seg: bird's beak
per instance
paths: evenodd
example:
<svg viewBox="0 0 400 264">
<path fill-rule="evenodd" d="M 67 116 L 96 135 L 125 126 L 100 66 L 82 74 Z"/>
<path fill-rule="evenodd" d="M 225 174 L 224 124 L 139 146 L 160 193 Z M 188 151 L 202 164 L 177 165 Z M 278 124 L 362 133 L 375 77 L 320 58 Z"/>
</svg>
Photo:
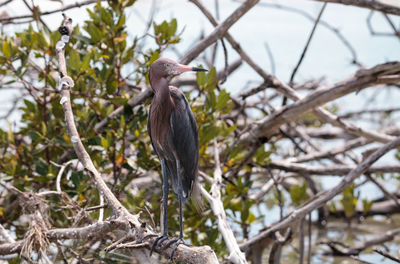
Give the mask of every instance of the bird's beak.
<svg viewBox="0 0 400 264">
<path fill-rule="evenodd" d="M 207 70 L 202 68 L 194 67 L 186 65 L 178 64 L 176 67 L 177 71 L 179 71 L 181 73 L 189 71 L 204 72 L 209 70 Z"/>
<path fill-rule="evenodd" d="M 192 71 L 201 72 L 206 72 L 209 70 L 202 68 L 196 67 L 192 67 Z"/>
</svg>

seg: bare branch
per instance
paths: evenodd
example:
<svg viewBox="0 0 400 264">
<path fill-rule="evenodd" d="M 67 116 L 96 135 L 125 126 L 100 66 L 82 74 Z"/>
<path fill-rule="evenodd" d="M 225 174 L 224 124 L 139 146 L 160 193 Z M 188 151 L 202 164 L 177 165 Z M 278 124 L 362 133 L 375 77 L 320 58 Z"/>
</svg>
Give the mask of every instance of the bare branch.
<svg viewBox="0 0 400 264">
<path fill-rule="evenodd" d="M 10 243 L 14 243 L 15 241 L 10 235 L 8 231 L 0 224 L 0 235 L 6 242 Z"/>
<path fill-rule="evenodd" d="M 308 174 L 319 175 L 332 175 L 343 176 L 347 174 L 357 166 L 353 165 L 343 165 L 315 166 L 289 162 L 283 161 L 274 160 L 267 164 L 268 169 L 269 168 L 279 169 L 290 172 L 304 173 Z M 369 167 L 366 173 L 396 173 L 400 172 L 400 165 L 377 165 Z"/>
<path fill-rule="evenodd" d="M 354 247 L 350 247 L 345 245 L 341 243 L 337 243 L 334 241 L 323 242 L 322 244 L 327 244 L 332 250 L 334 255 L 349 256 L 354 255 L 352 256 L 358 255 L 364 250 L 372 246 L 384 243 L 385 242 L 393 240 L 400 232 L 400 228 L 396 228 L 398 229 L 391 230 L 384 233 L 366 241 L 365 241 Z"/>
<path fill-rule="evenodd" d="M 400 263 L 400 259 L 394 256 L 389 253 L 384 251 L 377 248 L 375 248 L 374 251 L 379 254 L 394 261 L 398 263 Z"/>
<path fill-rule="evenodd" d="M 72 3 L 74 4 L 65 5 L 64 7 L 50 11 L 41 12 L 40 15 L 40 16 L 44 16 L 52 14 L 59 12 L 64 11 L 75 8 L 78 8 L 87 5 L 98 2 L 98 0 L 85 0 L 87 1 L 78 2 Z M 0 23 L 5 24 L 7 24 L 15 21 L 16 20 L 31 18 L 33 17 L 33 14 L 28 14 L 30 15 L 21 15 L 12 17 L 8 17 L 0 18 Z M 31 21 L 24 21 L 24 23 L 29 22 Z M 99 0 L 102 1 L 106 1 L 104 0 Z"/>
<path fill-rule="evenodd" d="M 319 23 L 321 17 L 326 7 L 327 3 L 324 3 L 316 19 L 313 27 L 306 44 L 300 57 L 291 75 L 289 83 L 293 83 L 296 73 L 302 62 L 310 44 L 311 40 L 313 36 L 317 26 Z"/>
<path fill-rule="evenodd" d="M 384 13 L 396 15 L 400 15 L 400 6 L 398 2 L 394 0 L 372 0 L 374 1 L 366 0 L 313 0 L 315 1 L 333 3 L 356 6 L 373 10 L 380 11 Z"/>
</svg>

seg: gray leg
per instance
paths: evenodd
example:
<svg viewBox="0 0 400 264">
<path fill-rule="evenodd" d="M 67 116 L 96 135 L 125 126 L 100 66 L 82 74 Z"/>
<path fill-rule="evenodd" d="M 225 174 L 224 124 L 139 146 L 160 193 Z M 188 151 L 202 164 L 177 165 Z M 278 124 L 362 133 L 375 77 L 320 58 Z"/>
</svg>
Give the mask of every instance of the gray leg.
<svg viewBox="0 0 400 264">
<path fill-rule="evenodd" d="M 185 244 L 183 238 L 183 215 L 182 211 L 183 193 L 182 180 L 180 172 L 180 164 L 178 160 L 176 162 L 177 171 L 178 185 L 177 193 L 179 204 L 179 218 L 180 232 L 179 237 L 174 239 L 170 240 L 164 248 L 166 248 L 175 243 L 175 245 L 172 252 L 170 256 L 170 260 L 172 261 L 172 259 L 176 250 L 180 243 L 181 244 Z"/>
<path fill-rule="evenodd" d="M 163 179 L 163 189 L 162 187 L 163 193 L 163 211 L 164 227 L 164 231 L 162 235 L 156 238 L 156 239 L 153 243 L 150 252 L 150 256 L 152 255 L 153 251 L 157 245 L 168 239 L 168 230 L 167 217 L 168 197 L 169 188 L 168 181 L 165 164 L 165 162 L 162 158 L 161 163 L 161 164 Z"/>
<path fill-rule="evenodd" d="M 176 163 L 177 168 L 178 186 L 178 192 L 179 210 L 179 220 L 180 232 L 179 239 L 183 239 L 183 217 L 182 208 L 183 194 L 182 179 L 180 173 L 180 164 L 178 160 Z"/>
<path fill-rule="evenodd" d="M 164 230 L 163 235 L 166 235 L 168 238 L 168 227 L 167 220 L 168 198 L 169 189 L 167 173 L 166 172 L 165 161 L 163 160 L 161 160 L 161 164 L 163 177 L 163 214 L 164 226 Z"/>
</svg>

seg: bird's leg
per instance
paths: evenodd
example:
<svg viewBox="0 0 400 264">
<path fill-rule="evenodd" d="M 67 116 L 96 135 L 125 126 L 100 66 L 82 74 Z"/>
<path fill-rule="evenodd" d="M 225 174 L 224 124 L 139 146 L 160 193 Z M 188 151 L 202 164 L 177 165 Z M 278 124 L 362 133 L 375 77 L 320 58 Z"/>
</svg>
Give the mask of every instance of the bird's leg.
<svg viewBox="0 0 400 264">
<path fill-rule="evenodd" d="M 153 251 L 157 245 L 168 239 L 168 233 L 167 216 L 168 198 L 168 194 L 169 190 L 168 181 L 164 159 L 161 160 L 161 164 L 163 179 L 163 220 L 164 227 L 162 236 L 158 236 L 152 245 L 150 252 L 150 256 L 152 255 Z"/>
<path fill-rule="evenodd" d="M 180 244 L 185 244 L 184 240 L 183 239 L 183 215 L 182 211 L 183 193 L 182 180 L 180 172 L 180 164 L 178 160 L 176 162 L 177 171 L 178 185 L 177 193 L 178 191 L 179 211 L 179 219 L 180 233 L 178 238 L 175 238 L 169 241 L 164 248 L 166 248 L 175 243 L 175 245 L 172 252 L 170 256 L 170 260 L 172 260 L 174 254 L 177 248 Z"/>
</svg>

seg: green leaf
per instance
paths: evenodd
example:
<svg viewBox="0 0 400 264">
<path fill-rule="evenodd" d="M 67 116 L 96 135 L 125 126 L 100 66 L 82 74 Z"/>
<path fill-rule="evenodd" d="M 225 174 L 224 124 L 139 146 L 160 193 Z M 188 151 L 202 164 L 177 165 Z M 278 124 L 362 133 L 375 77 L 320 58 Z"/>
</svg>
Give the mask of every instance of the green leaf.
<svg viewBox="0 0 400 264">
<path fill-rule="evenodd" d="M 363 205 L 363 213 L 365 214 L 369 212 L 374 202 L 373 200 L 369 201 L 367 199 L 363 199 L 362 201 Z"/>
<path fill-rule="evenodd" d="M 289 191 L 293 204 L 297 206 L 301 204 L 307 200 L 308 199 L 307 190 L 307 186 L 304 182 L 302 186 L 297 185 L 291 186 Z"/>
<path fill-rule="evenodd" d="M 81 71 L 85 71 L 89 68 L 90 64 L 91 57 L 91 53 L 90 52 L 86 54 L 83 58 L 82 62 L 81 67 L 80 66 Z"/>
<path fill-rule="evenodd" d="M 107 82 L 107 87 L 106 85 L 107 93 L 109 94 L 113 94 L 118 86 L 118 81 L 113 79 L 113 78 Z"/>
<path fill-rule="evenodd" d="M 134 46 L 132 46 L 123 53 L 122 63 L 125 64 L 132 60 L 132 59 L 134 55 Z"/>
<path fill-rule="evenodd" d="M 71 48 L 69 59 L 69 63 L 72 68 L 76 70 L 80 70 L 80 66 L 81 66 L 79 53 L 76 50 L 72 49 Z"/>
<path fill-rule="evenodd" d="M 101 144 L 104 149 L 107 149 L 109 147 L 109 143 L 107 139 L 103 137 L 101 137 Z"/>
<path fill-rule="evenodd" d="M 26 99 L 24 99 L 24 102 L 28 110 L 28 111 L 32 112 L 36 112 L 36 105 L 32 102 Z"/>
<path fill-rule="evenodd" d="M 267 152 L 265 151 L 265 147 L 266 146 L 262 145 L 257 149 L 257 151 L 254 157 L 255 157 L 257 163 L 261 164 L 265 164 L 268 160 L 269 156 L 270 156 L 271 152 Z"/>
<path fill-rule="evenodd" d="M 98 42 L 102 39 L 103 35 L 102 31 L 96 26 L 93 24 L 88 24 L 86 31 L 90 34 L 92 41 L 97 42 Z"/>
<path fill-rule="evenodd" d="M 215 86 L 216 76 L 216 68 L 214 67 L 212 67 L 209 72 L 207 76 L 207 87 L 212 86 Z M 213 88 L 215 87 L 211 87 Z"/>
<path fill-rule="evenodd" d="M 227 103 L 230 98 L 230 94 L 226 92 L 226 90 L 224 89 L 222 90 L 221 90 L 218 96 L 217 102 L 216 105 L 216 109 L 220 109 L 224 108 L 227 104 Z"/>
<path fill-rule="evenodd" d="M 205 72 L 197 72 L 196 76 L 197 78 L 197 84 L 201 87 L 205 85 L 207 81 Z"/>
<path fill-rule="evenodd" d="M 247 218 L 247 224 L 252 224 L 256 219 L 255 215 L 250 212 Z"/>
<path fill-rule="evenodd" d="M 217 127 L 213 126 L 204 126 L 206 127 L 202 127 L 201 132 L 202 132 L 200 138 L 200 144 L 201 146 L 208 142 L 218 135 L 219 130 Z"/>
<path fill-rule="evenodd" d="M 353 184 L 345 189 L 344 188 L 343 194 L 342 192 L 343 197 L 340 201 L 343 207 L 346 217 L 351 217 L 355 214 L 356 208 L 356 206 L 358 202 L 358 197 L 354 193 L 355 189 L 354 184 Z"/>
<path fill-rule="evenodd" d="M 7 41 L 5 41 L 3 42 L 2 51 L 5 57 L 10 58 L 11 56 L 11 47 L 9 42 Z"/>
<path fill-rule="evenodd" d="M 116 26 L 118 28 L 120 28 L 125 25 L 126 18 L 125 15 L 121 15 L 123 16 L 120 16 L 119 20 Z"/>
<path fill-rule="evenodd" d="M 215 93 L 212 89 L 211 92 L 210 90 L 207 97 L 207 101 L 210 109 L 215 110 L 216 104 L 216 99 L 217 101 Z"/>
<path fill-rule="evenodd" d="M 48 43 L 42 33 L 34 32 L 33 31 L 31 38 L 32 48 L 36 50 L 47 50 L 48 48 Z"/>
<path fill-rule="evenodd" d="M 120 127 L 124 128 L 122 127 L 125 127 L 125 119 L 124 115 L 121 115 L 120 126 Z"/>
<path fill-rule="evenodd" d="M 168 29 L 169 26 L 166 21 L 163 21 L 163 22 L 160 26 L 159 28 L 163 38 L 164 40 L 167 37 Z"/>
<path fill-rule="evenodd" d="M 174 20 L 173 18 L 169 24 L 168 34 L 170 37 L 174 35 L 176 33 L 177 27 L 177 21 L 174 17 Z"/>
<path fill-rule="evenodd" d="M 129 98 L 121 97 L 114 97 L 116 98 L 111 98 L 110 101 L 119 106 L 125 105 L 129 100 Z"/>
<path fill-rule="evenodd" d="M 111 13 L 109 13 L 111 12 L 105 9 L 106 8 L 101 8 L 100 13 L 100 17 L 103 22 L 108 25 L 111 26 L 113 25 L 113 18 Z"/>
<path fill-rule="evenodd" d="M 159 53 L 157 50 L 153 52 L 152 55 L 147 63 L 148 66 L 150 66 L 153 62 L 159 58 Z"/>
</svg>

